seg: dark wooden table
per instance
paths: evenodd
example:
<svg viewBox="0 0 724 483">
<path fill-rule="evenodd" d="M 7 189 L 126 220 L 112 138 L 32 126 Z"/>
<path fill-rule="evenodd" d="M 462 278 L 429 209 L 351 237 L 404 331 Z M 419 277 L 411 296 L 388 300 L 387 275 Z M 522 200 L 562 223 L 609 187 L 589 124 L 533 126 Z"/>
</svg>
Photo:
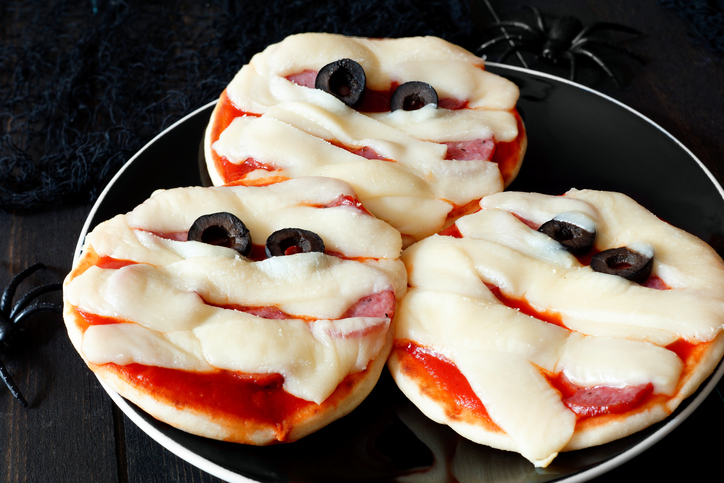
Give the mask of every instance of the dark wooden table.
<svg viewBox="0 0 724 483">
<path fill-rule="evenodd" d="M 24 408 L 0 385 L 0 480 L 38 482 L 152 482 L 202 482 L 220 481 L 164 449 L 135 426 L 113 403 L 70 345 L 59 316 L 44 313 L 32 321 L 19 349 L 4 354 L 2 358 L 31 405 Z M 519 15 L 518 5 L 531 4 L 548 13 L 577 15 L 585 23 L 608 21 L 634 26 L 646 35 L 626 45 L 647 59 L 646 65 L 623 61 L 630 79 L 626 88 L 618 89 L 602 75 L 584 76 L 582 81 L 649 117 L 687 146 L 720 181 L 724 181 L 724 54 L 715 54 L 691 40 L 688 23 L 653 0 L 630 2 L 623 0 L 568 0 L 560 1 L 492 1 L 494 7 L 503 19 Z M 724 399 L 715 390 L 681 426 L 642 454 L 600 478 L 602 482 L 633 475 L 656 481 L 711 481 L 711 473 L 720 475 L 721 440 L 724 435 Z M 5 285 L 13 275 L 38 260 L 46 263 L 50 270 L 33 275 L 32 284 L 61 280 L 70 269 L 77 238 L 91 207 L 67 205 L 33 214 L 14 215 L 0 212 L 0 226 L 4 236 L 0 240 L 0 285 Z M 19 292 L 26 292 L 28 285 L 23 284 Z"/>
</svg>

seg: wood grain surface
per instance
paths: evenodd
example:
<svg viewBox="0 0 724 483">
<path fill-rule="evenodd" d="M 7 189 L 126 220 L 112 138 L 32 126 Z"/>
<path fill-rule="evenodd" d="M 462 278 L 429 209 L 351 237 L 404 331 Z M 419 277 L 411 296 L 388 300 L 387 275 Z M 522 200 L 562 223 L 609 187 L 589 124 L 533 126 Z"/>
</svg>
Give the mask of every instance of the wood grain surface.
<svg viewBox="0 0 724 483">
<path fill-rule="evenodd" d="M 30 404 L 24 408 L 0 385 L 0 482 L 216 482 L 220 480 L 192 466 L 153 441 L 122 414 L 78 356 L 68 340 L 59 315 L 43 313 L 32 320 L 14 348 L 0 355 Z M 710 169 L 720 182 L 724 181 L 724 54 L 712 52 L 692 40 L 688 23 L 653 0 L 630 2 L 625 0 L 490 1 L 502 19 L 521 15 L 520 5 L 535 5 L 543 11 L 559 15 L 576 15 L 586 24 L 601 20 L 634 26 L 646 35 L 625 44 L 646 59 L 644 66 L 630 60 L 621 61 L 622 71 L 628 82 L 624 88 L 616 88 L 604 74 L 590 67 L 581 66 L 579 80 L 649 117 L 683 143 Z M 5 286 L 13 275 L 34 262 L 43 261 L 50 269 L 36 273 L 18 291 L 23 294 L 32 285 L 62 280 L 70 268 L 78 235 L 91 207 L 66 205 L 31 214 L 0 213 L 0 286 Z M 660 442 L 632 460 L 596 480 L 609 482 L 639 473 L 654 481 L 709 481 L 709 472 L 720 472 L 721 440 L 724 435 L 724 401 L 715 390 L 694 414 Z M 60 302 L 60 294 L 49 294 L 44 299 Z M 478 2 L 478 7 L 484 9 L 484 2 Z M 724 245 L 715 247 L 722 253 Z"/>
</svg>

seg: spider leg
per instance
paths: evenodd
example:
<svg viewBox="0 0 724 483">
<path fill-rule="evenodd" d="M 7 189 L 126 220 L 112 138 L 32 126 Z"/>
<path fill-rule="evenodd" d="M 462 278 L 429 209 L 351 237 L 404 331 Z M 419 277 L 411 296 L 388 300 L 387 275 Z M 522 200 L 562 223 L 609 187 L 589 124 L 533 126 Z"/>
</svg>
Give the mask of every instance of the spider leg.
<svg viewBox="0 0 724 483">
<path fill-rule="evenodd" d="M 572 81 L 576 80 L 575 79 L 576 65 L 575 57 L 570 51 L 566 51 L 561 54 L 569 61 L 570 72 L 569 79 Z"/>
<path fill-rule="evenodd" d="M 0 300 L 0 314 L 8 317 L 11 303 L 18 285 L 26 278 L 39 269 L 44 269 L 45 265 L 39 262 L 25 269 L 12 278 L 10 282 L 4 291 Z"/>
<path fill-rule="evenodd" d="M 10 391 L 14 398 L 18 400 L 22 403 L 24 407 L 28 407 L 28 404 L 19 389 L 14 382 L 11 377 L 4 364 L 0 360 L 0 377 Z"/>
<path fill-rule="evenodd" d="M 19 300 L 15 304 L 9 314 L 9 319 L 13 320 L 18 312 L 26 308 L 30 303 L 34 299 L 42 294 L 62 289 L 62 283 L 52 283 L 37 287 L 27 293 Z"/>
<path fill-rule="evenodd" d="M 501 35 L 482 44 L 478 49 L 479 51 L 483 51 L 488 48 L 501 42 L 508 41 L 515 45 L 515 41 L 524 41 L 525 39 L 520 35 Z"/>
<path fill-rule="evenodd" d="M 22 322 L 26 319 L 38 313 L 45 312 L 49 312 L 62 313 L 62 308 L 59 304 L 45 303 L 37 303 L 39 304 L 34 304 L 24 309 L 18 314 L 14 317 L 14 323 L 18 324 Z"/>
<path fill-rule="evenodd" d="M 621 87 L 622 85 L 617 76 L 613 72 L 605 63 L 602 59 L 592 52 L 588 50 L 580 48 L 577 48 L 573 53 L 587 56 L 591 59 L 602 68 L 607 75 L 612 79 L 614 83 L 617 87 Z"/>
<path fill-rule="evenodd" d="M 519 48 L 516 46 L 511 46 L 503 52 L 500 56 L 497 61 L 499 63 L 503 63 L 512 53 L 519 52 Z"/>
<path fill-rule="evenodd" d="M 626 48 L 605 39 L 595 38 L 587 37 L 571 44 L 570 50 L 574 52 L 582 46 L 587 44 L 592 45 L 604 46 L 605 47 L 615 51 L 629 56 L 642 64 L 645 64 L 645 60 L 635 53 Z"/>
<path fill-rule="evenodd" d="M 541 11 L 537 8 L 533 6 L 527 5 L 526 7 L 533 11 L 533 12 L 535 16 L 537 25 L 540 30 L 541 33 L 545 33 L 547 31 L 545 23 Z"/>
<path fill-rule="evenodd" d="M 635 29 L 621 24 L 606 22 L 598 22 L 588 26 L 583 29 L 579 33 L 572 41 L 574 44 L 578 41 L 584 38 L 588 35 L 596 31 L 604 30 L 605 29 L 618 31 L 628 33 L 635 35 L 643 35 L 641 32 Z"/>
<path fill-rule="evenodd" d="M 521 52 L 521 51 L 537 53 L 536 45 L 532 42 L 523 42 L 513 45 L 502 53 L 498 60 L 501 64 L 508 56 L 515 52 Z"/>
<path fill-rule="evenodd" d="M 522 22 L 518 21 L 500 21 L 487 25 L 486 28 L 502 28 L 500 29 L 509 28 L 517 28 L 537 36 L 540 33 L 530 26 Z"/>
</svg>

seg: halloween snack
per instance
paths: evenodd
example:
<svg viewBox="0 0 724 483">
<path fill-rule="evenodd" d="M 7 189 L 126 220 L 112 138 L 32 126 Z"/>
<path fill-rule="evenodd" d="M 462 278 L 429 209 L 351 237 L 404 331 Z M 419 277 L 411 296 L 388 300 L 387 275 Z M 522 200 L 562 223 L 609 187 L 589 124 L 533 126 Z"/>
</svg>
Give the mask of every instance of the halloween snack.
<svg viewBox="0 0 724 483">
<path fill-rule="evenodd" d="M 299 439 L 353 410 L 374 387 L 391 348 L 392 324 L 397 299 L 406 291 L 404 267 L 399 259 L 402 241 L 398 231 L 364 211 L 349 185 L 336 179 L 302 177 L 263 186 L 195 187 L 159 191 L 129 213 L 104 222 L 87 235 L 82 252 L 64 283 L 64 317 L 71 341 L 89 367 L 106 384 L 153 416 L 185 431 L 215 439 L 260 445 Z"/>
<path fill-rule="evenodd" d="M 699 239 L 668 224 L 623 194 L 588 190 L 572 190 L 561 196 L 514 192 L 495 193 L 481 200 L 482 211 L 459 218 L 453 226 L 404 250 L 402 258 L 409 271 L 409 290 L 398 307 L 395 341 L 388 365 L 399 387 L 426 415 L 476 442 L 519 453 L 538 466 L 547 466 L 559 452 L 595 446 L 629 435 L 665 418 L 710 375 L 724 354 L 724 264 L 715 251 Z"/>
<path fill-rule="evenodd" d="M 523 123 L 515 108 L 520 93 L 514 83 L 486 71 L 483 60 L 466 50 L 435 37 L 371 39 L 319 33 L 295 34 L 263 50 L 241 69 L 222 94 L 210 120 L 205 139 L 206 163 L 214 185 L 246 184 L 311 175 L 341 178 L 353 186 L 366 210 L 400 230 L 405 245 L 435 233 L 472 209 L 483 196 L 501 191 L 518 175 L 527 141 Z"/>
</svg>

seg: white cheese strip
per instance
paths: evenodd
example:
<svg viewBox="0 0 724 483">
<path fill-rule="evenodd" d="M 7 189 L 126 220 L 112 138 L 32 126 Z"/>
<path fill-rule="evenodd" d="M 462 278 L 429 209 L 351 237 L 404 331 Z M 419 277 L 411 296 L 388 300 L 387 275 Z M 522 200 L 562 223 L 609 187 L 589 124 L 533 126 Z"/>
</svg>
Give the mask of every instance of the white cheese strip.
<svg viewBox="0 0 724 483">
<path fill-rule="evenodd" d="M 157 273 L 163 271 L 147 265 L 133 265 L 116 270 L 105 270 L 93 267 L 74 279 L 66 288 L 66 297 L 69 303 L 90 313 L 117 318 L 130 323 L 94 327 L 86 340 L 85 334 L 82 345 L 85 358 L 92 363 L 116 362 L 123 364 L 134 362 L 145 363 L 154 362 L 163 367 L 205 369 L 213 367 L 250 373 L 280 373 L 285 377 L 284 389 L 296 396 L 319 403 L 328 397 L 348 373 L 363 370 L 369 361 L 377 355 L 383 344 L 390 320 L 386 318 L 358 318 L 335 321 L 267 320 L 243 312 L 206 305 L 198 295 L 174 287 L 175 281 Z M 186 340 L 193 334 L 199 340 L 200 354 L 175 349 L 166 342 L 169 338 L 165 333 L 173 333 L 178 341 L 182 331 L 187 331 Z"/>
<path fill-rule="evenodd" d="M 537 193 L 509 192 L 501 192 L 485 197 L 480 204 L 483 209 L 496 209 L 515 214 L 528 221 L 540 225 L 554 218 L 561 213 L 576 211 L 586 216 L 596 224 L 600 217 L 598 211 L 594 205 L 568 197 L 553 196 Z"/>
<path fill-rule="evenodd" d="M 350 37 L 332 34 L 308 33 L 291 36 L 253 56 L 248 65 L 244 66 L 227 88 L 230 99 L 239 109 L 250 112 L 262 113 L 264 108 L 273 104 L 276 99 L 269 91 L 270 79 L 282 78 L 308 70 L 318 71 L 326 64 L 344 58 L 354 59 L 365 69 L 367 86 L 375 90 L 388 90 L 393 81 L 421 80 L 434 86 L 441 97 L 450 97 L 470 101 L 470 107 L 500 110 L 511 110 L 515 105 L 519 94 L 516 86 L 508 80 L 485 71 L 482 59 L 459 47 L 436 37 L 420 37 L 397 39 L 370 39 Z"/>
<path fill-rule="evenodd" d="M 485 110 L 465 109 L 458 111 L 437 108 L 433 105 L 427 105 L 421 109 L 410 111 L 401 109 L 391 112 L 367 114 L 372 118 L 382 123 L 416 138 L 439 143 L 474 140 L 492 138 L 499 142 L 509 142 L 514 140 L 518 133 L 517 120 L 509 112 Z M 465 129 L 460 129 L 461 125 L 465 125 Z"/>
<path fill-rule="evenodd" d="M 252 234 L 252 242 L 263 245 L 270 234 L 279 229 L 292 227 L 312 230 L 323 238 L 326 248 L 349 257 L 398 258 L 401 248 L 400 233 L 384 222 L 366 214 L 355 208 L 344 206 L 317 208 L 331 203 L 341 196 L 355 196 L 354 192 L 348 184 L 338 179 L 305 177 L 261 187 L 234 187 L 212 188 L 193 187 L 160 191 L 126 215 L 128 224 L 133 228 L 159 233 L 171 233 L 186 232 L 199 216 L 224 211 L 232 213 L 242 220 Z"/>
<path fill-rule="evenodd" d="M 388 278 L 384 273 L 364 264 L 313 252 L 286 257 L 272 257 L 259 262 L 250 262 L 242 258 L 231 261 L 226 260 L 196 258 L 166 266 L 165 271 L 168 275 L 168 281 L 164 278 L 163 282 L 188 292 L 195 292 L 211 303 L 220 305 L 231 304 L 255 306 L 276 306 L 284 312 L 294 315 L 318 318 L 339 318 L 349 306 L 365 296 L 392 289 Z"/>
<path fill-rule="evenodd" d="M 548 236 L 531 229 L 510 213 L 500 210 L 486 209 L 462 218 L 455 223 L 462 236 L 480 240 L 484 240 L 503 245 L 521 253 L 566 268 L 580 267 L 578 260 L 572 255 L 559 243 Z"/>
<path fill-rule="evenodd" d="M 238 256 L 238 252 L 229 248 L 194 242 L 184 242 L 160 237 L 150 232 L 135 230 L 128 226 L 127 219 L 124 215 L 119 215 L 102 223 L 86 236 L 86 243 L 93 248 L 100 255 L 122 260 L 161 265 L 169 264 L 186 258 L 205 257 L 232 259 Z"/>
<path fill-rule="evenodd" d="M 488 350 L 508 353 L 527 360 L 544 369 L 553 372 L 556 366 L 560 351 L 566 342 L 570 332 L 560 327 L 545 323 L 499 304 L 493 296 L 477 299 L 449 293 L 411 288 L 399 307 L 400 315 L 396 330 L 396 338 L 413 340 L 421 345 L 431 347 L 453 359 L 457 359 L 456 352 L 460 350 L 471 351 Z"/>
<path fill-rule="evenodd" d="M 348 374 L 364 370 L 370 360 L 377 356 L 383 346 L 390 319 L 374 318 L 354 318 L 337 321 L 319 320 L 309 323 L 291 320 L 274 321 L 246 319 L 242 321 L 235 317 L 220 317 L 195 329 L 194 333 L 199 337 L 209 362 L 216 367 L 247 372 L 280 373 L 285 377 L 284 387 L 286 391 L 298 397 L 319 403 L 325 400 Z"/>
<path fill-rule="evenodd" d="M 121 323 L 104 325 L 90 326 L 83 335 L 81 350 L 86 360 L 96 364 L 114 363 L 121 365 L 137 363 L 146 365 L 190 371 L 203 372 L 213 371 L 214 367 L 204 359 L 200 343 L 191 331 L 182 331 L 165 334 L 154 331 L 133 323 Z"/>
<path fill-rule="evenodd" d="M 513 440 L 521 454 L 538 466 L 547 466 L 570 439 L 575 428 L 576 416 L 560 401 L 560 393 L 550 386 L 548 382 L 532 364 L 523 358 L 505 352 L 464 350 L 455 352 L 453 356 L 455 364 L 468 379 L 473 390 L 480 399 L 491 417 Z"/>
<path fill-rule="evenodd" d="M 581 387 L 590 387 L 602 385 L 615 387 L 634 386 L 652 383 L 654 387 L 654 393 L 671 395 L 676 388 L 683 366 L 681 359 L 673 352 L 653 344 L 641 343 L 631 340 L 607 337 L 586 336 L 573 331 L 561 353 L 555 372 L 564 372 L 570 381 Z"/>
<path fill-rule="evenodd" d="M 596 229 L 596 224 L 595 220 L 585 213 L 578 211 L 568 211 L 557 214 L 553 219 L 575 225 L 590 233 L 595 233 Z"/>
<path fill-rule="evenodd" d="M 84 286 L 78 289 L 79 298 L 92 291 L 104 294 L 100 301 L 111 305 L 106 307 L 87 307 L 99 315 L 117 316 L 116 312 L 133 313 L 134 318 L 144 317 L 136 301 L 143 296 L 152 299 L 160 298 L 170 286 L 184 293 L 177 302 L 183 310 L 198 309 L 199 296 L 214 305 L 234 305 L 264 307 L 273 305 L 293 315 L 321 318 L 338 318 L 354 303 L 364 296 L 393 289 L 385 274 L 367 265 L 317 253 L 308 253 L 287 257 L 275 257 L 259 262 L 251 262 L 241 257 L 235 260 L 206 258 L 194 258 L 159 268 L 143 264 L 127 266 L 117 270 L 105 270 L 93 267 L 80 277 Z M 165 331 L 173 330 L 175 322 L 161 310 L 157 310 L 158 322 L 148 326 L 156 330 Z M 71 288 L 70 302 L 75 305 L 73 292 Z"/>
</svg>

